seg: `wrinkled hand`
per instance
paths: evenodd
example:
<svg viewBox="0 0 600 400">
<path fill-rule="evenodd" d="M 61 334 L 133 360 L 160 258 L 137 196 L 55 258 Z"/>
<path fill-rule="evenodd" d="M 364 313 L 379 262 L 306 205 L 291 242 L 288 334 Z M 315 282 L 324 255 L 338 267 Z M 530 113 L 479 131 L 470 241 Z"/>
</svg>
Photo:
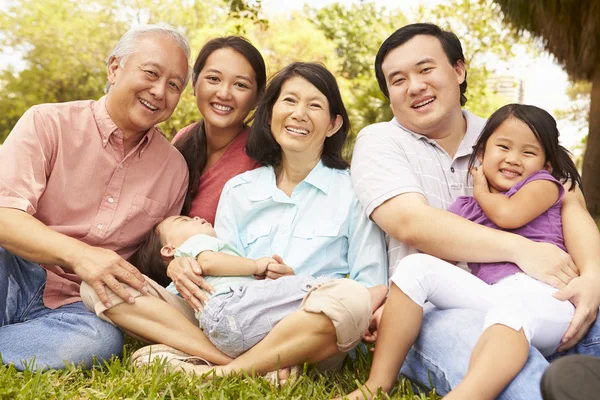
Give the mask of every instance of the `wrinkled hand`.
<svg viewBox="0 0 600 400">
<path fill-rule="evenodd" d="M 265 272 L 266 277 L 274 280 L 284 276 L 291 275 L 296 275 L 293 269 L 285 264 L 282 259 L 279 255 L 274 254 L 272 257 L 277 263 L 270 263 L 267 267 L 266 274 Z"/>
<path fill-rule="evenodd" d="M 569 284 L 554 294 L 554 297 L 562 301 L 568 300 L 576 307 L 574 316 L 569 326 L 562 339 L 562 343 L 558 350 L 559 351 L 567 350 L 579 342 L 587 333 L 591 325 L 595 322 L 600 304 L 600 275 L 587 275 L 572 279 Z"/>
<path fill-rule="evenodd" d="M 169 264 L 167 268 L 167 275 L 173 282 L 177 290 L 193 310 L 198 311 L 203 310 L 203 306 L 208 300 L 208 296 L 200 289 L 203 288 L 208 292 L 213 293 L 214 289 L 202 276 L 202 270 L 196 259 L 189 257 L 179 257 L 173 259 Z"/>
<path fill-rule="evenodd" d="M 109 308 L 113 306 L 106 292 L 106 286 L 124 300 L 131 304 L 135 302 L 134 298 L 122 284 L 124 283 L 144 294 L 148 294 L 148 286 L 143 276 L 140 271 L 113 251 L 96 247 L 89 246 L 86 250 L 80 254 L 79 258 L 72 266 L 73 271 L 84 281 L 90 285 L 95 291 L 104 305 Z"/>
<path fill-rule="evenodd" d="M 364 343 L 370 344 L 375 342 L 377 338 L 378 328 L 380 324 L 385 304 L 383 304 L 372 314 L 368 330 L 363 334 L 362 339 Z"/>
<path fill-rule="evenodd" d="M 579 275 L 579 271 L 570 256 L 555 245 L 548 243 L 529 242 L 526 248 L 520 249 L 516 264 L 525 272 L 529 275 L 554 287 L 561 289 Z"/>
<path fill-rule="evenodd" d="M 257 267 L 256 271 L 254 275 L 257 276 L 264 276 L 268 267 L 269 264 L 278 264 L 279 262 L 273 258 L 269 257 L 262 257 L 260 258 L 255 260 L 255 262 Z"/>
</svg>

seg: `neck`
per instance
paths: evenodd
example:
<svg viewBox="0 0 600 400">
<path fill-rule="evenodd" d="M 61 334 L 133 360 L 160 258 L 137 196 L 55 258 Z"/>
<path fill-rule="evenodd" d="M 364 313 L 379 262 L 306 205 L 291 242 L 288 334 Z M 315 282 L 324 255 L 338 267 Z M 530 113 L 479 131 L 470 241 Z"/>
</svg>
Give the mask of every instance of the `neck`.
<svg viewBox="0 0 600 400">
<path fill-rule="evenodd" d="M 121 131 L 123 135 L 124 154 L 127 155 L 140 141 L 145 135 L 148 131 L 136 132 L 121 128 L 124 124 L 119 121 L 117 117 L 119 114 L 113 111 L 112 97 L 107 95 L 105 106 L 109 116 Z"/>
<path fill-rule="evenodd" d="M 458 148 L 466 133 L 467 126 L 466 121 L 462 114 L 462 112 L 459 108 L 459 111 L 445 119 L 442 127 L 431 134 L 428 134 L 427 137 L 434 140 L 453 158 Z"/>
<path fill-rule="evenodd" d="M 290 196 L 297 185 L 304 180 L 320 160 L 320 157 L 315 159 L 309 159 L 287 155 L 283 152 L 281 165 L 275 168 L 276 181 L 277 187 L 289 196 Z"/>
<path fill-rule="evenodd" d="M 219 128 L 211 126 L 205 122 L 205 129 L 207 144 L 207 153 L 210 154 L 218 153 L 224 151 L 233 141 L 238 135 L 244 131 L 246 125 L 224 128 Z"/>
</svg>

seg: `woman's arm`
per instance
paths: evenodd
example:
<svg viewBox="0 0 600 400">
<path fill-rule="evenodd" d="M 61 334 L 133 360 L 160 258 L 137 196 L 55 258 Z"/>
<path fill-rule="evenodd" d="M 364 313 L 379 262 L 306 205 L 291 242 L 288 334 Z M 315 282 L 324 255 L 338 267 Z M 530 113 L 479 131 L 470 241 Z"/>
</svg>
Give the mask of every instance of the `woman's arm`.
<svg viewBox="0 0 600 400">
<path fill-rule="evenodd" d="M 498 193 L 491 193 L 481 167 L 472 171 L 474 182 L 474 196 L 477 201 L 489 219 L 501 228 L 506 229 L 514 229 L 519 228 L 527 224 L 549 209 L 558 200 L 560 193 L 559 188 L 555 182 L 548 180 L 535 180 L 527 183 L 522 187 L 511 197 Z"/>
</svg>

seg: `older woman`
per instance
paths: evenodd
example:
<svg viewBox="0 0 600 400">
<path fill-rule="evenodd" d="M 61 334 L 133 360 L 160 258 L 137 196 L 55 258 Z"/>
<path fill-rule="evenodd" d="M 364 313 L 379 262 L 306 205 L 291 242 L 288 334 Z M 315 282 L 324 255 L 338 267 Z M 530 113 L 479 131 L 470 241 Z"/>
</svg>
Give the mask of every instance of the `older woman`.
<svg viewBox="0 0 600 400">
<path fill-rule="evenodd" d="M 281 307 L 288 302 L 297 302 L 299 309 L 277 323 L 265 323 L 252 329 L 255 334 L 268 334 L 262 341 L 227 365 L 217 368 L 217 373 L 227 374 L 239 370 L 253 371 L 259 374 L 309 361 L 317 362 L 355 347 L 368 327 L 371 310 L 367 287 L 386 283 L 387 272 L 385 246 L 381 231 L 366 217 L 354 195 L 346 161 L 340 156 L 349 128 L 349 121 L 334 77 L 321 65 L 309 63 L 294 63 L 279 72 L 272 80 L 259 104 L 247 144 L 247 153 L 264 166 L 231 179 L 225 186 L 218 207 L 215 227 L 218 237 L 232 245 L 244 256 L 254 258 L 277 254 L 291 267 L 281 264 L 277 265 L 276 276 L 288 274 L 325 275 L 335 278 L 349 277 L 353 280 L 337 280 L 305 289 L 305 294 L 296 299 L 292 293 L 282 296 Z M 206 372 L 206 368 L 178 363 L 177 367 L 198 372 Z M 149 348 L 141 353 L 150 353 Z"/>
<path fill-rule="evenodd" d="M 271 277 L 293 274 L 350 278 L 308 288 L 300 308 L 273 326 L 269 324 L 259 327 L 268 335 L 253 348 L 220 369 L 219 373 L 243 370 L 261 373 L 309 361 L 317 362 L 350 349 L 358 343 L 370 320 L 370 298 L 366 288 L 378 285 L 386 293 L 387 260 L 383 235 L 379 228 L 366 217 L 354 194 L 346 162 L 341 156 L 341 150 L 349 130 L 349 121 L 334 76 L 321 65 L 308 63 L 293 63 L 274 77 L 260 102 L 247 144 L 248 155 L 265 166 L 232 178 L 224 187 L 218 207 L 215 227 L 219 237 L 237 248 L 244 256 L 253 258 L 278 254 L 285 263 L 272 264 Z M 219 355 L 197 328 L 195 333 L 188 331 L 189 322 L 155 298 L 144 296 L 132 304 L 121 304 L 119 323 L 126 323 L 129 331 L 136 329 L 136 322 L 142 322 L 145 330 L 152 329 L 153 341 L 164 343 L 190 354 L 224 365 L 223 356 Z M 181 361 L 181 353 L 154 347 L 154 354 Z M 180 367 L 186 369 L 202 368 L 179 362 Z M 124 317 L 124 309 L 129 313 L 129 318 Z M 164 294 L 162 299 L 173 302 Z M 147 348 L 141 354 L 151 353 Z"/>
</svg>

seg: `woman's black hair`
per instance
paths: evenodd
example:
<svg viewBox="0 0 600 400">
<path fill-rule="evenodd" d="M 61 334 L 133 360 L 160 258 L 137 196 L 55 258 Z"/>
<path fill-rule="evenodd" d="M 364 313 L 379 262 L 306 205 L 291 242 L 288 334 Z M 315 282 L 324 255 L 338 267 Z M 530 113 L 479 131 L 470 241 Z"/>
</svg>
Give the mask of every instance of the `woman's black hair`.
<svg viewBox="0 0 600 400">
<path fill-rule="evenodd" d="M 316 63 L 294 62 L 280 71 L 271 79 L 265 92 L 258 104 L 253 124 L 252 124 L 246 146 L 246 151 L 249 156 L 263 165 L 274 166 L 280 165 L 282 158 L 282 151 L 280 146 L 273 137 L 271 130 L 271 121 L 273 107 L 279 96 L 284 83 L 294 77 L 301 77 L 309 82 L 314 86 L 327 98 L 331 120 L 335 119 L 339 114 L 342 118 L 343 122 L 339 131 L 330 137 L 325 138 L 321 160 L 326 167 L 337 169 L 346 169 L 350 165 L 342 156 L 342 148 L 350 130 L 350 122 L 335 77 L 323 65 Z"/>
<path fill-rule="evenodd" d="M 189 172 L 189 184 L 181 214 L 189 215 L 192 201 L 197 194 L 200 182 L 200 178 L 207 162 L 207 146 L 204 119 L 193 126 L 187 134 L 176 142 L 175 146 L 183 156 L 186 161 Z M 212 39 L 203 46 L 198 55 L 193 68 L 192 82 L 195 87 L 200 73 L 209 57 L 214 51 L 222 49 L 232 49 L 244 56 L 251 66 L 255 74 L 257 89 L 257 99 L 261 96 L 266 84 L 266 69 L 263 57 L 257 49 L 245 38 L 238 36 L 228 36 Z"/>
<path fill-rule="evenodd" d="M 559 144 L 559 133 L 555 119 L 549 113 L 542 109 L 532 105 L 516 104 L 509 104 L 502 107 L 493 113 L 488 120 L 477 141 L 473 148 L 473 152 L 469 161 L 469 170 L 474 167 L 478 159 L 479 154 L 484 155 L 487 142 L 490 137 L 504 121 L 512 118 L 521 121 L 529 127 L 541 144 L 545 152 L 546 162 L 550 164 L 551 168 L 550 174 L 561 182 L 571 181 L 570 192 L 577 186 L 581 187 L 581 177 L 571 157 L 571 153 L 565 148 Z"/>
</svg>

